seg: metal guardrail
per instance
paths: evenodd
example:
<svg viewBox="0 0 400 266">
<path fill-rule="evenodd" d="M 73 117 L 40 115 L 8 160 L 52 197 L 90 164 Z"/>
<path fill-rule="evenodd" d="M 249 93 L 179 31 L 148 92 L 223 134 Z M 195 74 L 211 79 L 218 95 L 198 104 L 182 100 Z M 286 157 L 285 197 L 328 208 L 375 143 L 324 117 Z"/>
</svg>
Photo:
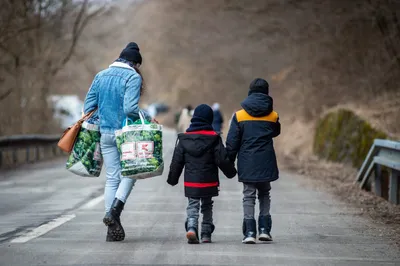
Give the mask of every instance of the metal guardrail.
<svg viewBox="0 0 400 266">
<path fill-rule="evenodd" d="M 14 166 L 20 163 L 26 163 L 33 162 L 63 154 L 63 152 L 57 148 L 57 144 L 60 138 L 60 135 L 16 135 L 12 136 L 0 137 L 0 168 L 10 166 Z"/>
<path fill-rule="evenodd" d="M 382 169 L 385 168 L 389 171 L 389 176 L 388 199 L 391 203 L 398 204 L 400 200 L 399 197 L 400 161 L 400 142 L 380 139 L 376 139 L 371 148 L 357 175 L 356 182 L 360 184 L 360 188 L 365 189 L 369 183 L 369 178 L 374 170 L 375 193 L 379 196 L 382 196 L 383 186 L 383 182 Z"/>
</svg>

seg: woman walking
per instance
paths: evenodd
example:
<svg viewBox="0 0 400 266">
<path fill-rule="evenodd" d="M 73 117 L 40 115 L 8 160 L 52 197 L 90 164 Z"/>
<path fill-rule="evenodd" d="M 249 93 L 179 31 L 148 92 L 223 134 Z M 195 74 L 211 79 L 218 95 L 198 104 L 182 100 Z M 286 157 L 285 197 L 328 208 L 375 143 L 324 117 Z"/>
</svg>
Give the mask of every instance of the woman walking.
<svg viewBox="0 0 400 266">
<path fill-rule="evenodd" d="M 121 52 L 119 58 L 106 69 L 98 73 L 94 79 L 85 100 L 84 107 L 84 112 L 87 113 L 97 108 L 97 112 L 100 123 L 100 130 L 101 136 L 100 145 L 106 171 L 106 179 L 104 195 L 105 201 L 105 216 L 103 220 L 104 224 L 108 227 L 106 241 L 122 241 L 125 237 L 125 233 L 121 223 L 120 216 L 126 202 L 134 185 L 136 180 L 121 176 L 120 156 L 116 144 L 115 131 L 121 129 L 123 122 L 126 118 L 130 118 L 134 121 L 139 118 L 139 102 L 143 87 L 143 81 L 141 73 L 138 69 L 142 63 L 142 59 L 138 45 L 132 41 Z"/>
</svg>

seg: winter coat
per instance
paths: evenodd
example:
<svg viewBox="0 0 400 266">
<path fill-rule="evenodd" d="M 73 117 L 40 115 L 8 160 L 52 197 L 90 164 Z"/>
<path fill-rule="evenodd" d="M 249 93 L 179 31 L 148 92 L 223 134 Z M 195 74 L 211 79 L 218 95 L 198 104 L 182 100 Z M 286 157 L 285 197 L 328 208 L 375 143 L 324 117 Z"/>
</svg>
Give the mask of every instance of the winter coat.
<svg viewBox="0 0 400 266">
<path fill-rule="evenodd" d="M 218 196 L 219 186 L 219 178 L 218 169 L 219 167 L 228 178 L 233 178 L 236 174 L 236 170 L 233 163 L 229 159 L 221 138 L 215 131 L 198 131 L 196 132 L 189 132 L 178 135 L 177 145 L 176 145 L 171 164 L 167 182 L 171 185 L 177 185 L 184 167 L 184 178 L 185 196 L 197 198 Z"/>
<path fill-rule="evenodd" d="M 100 123 L 100 132 L 103 133 L 113 134 L 116 130 L 121 129 L 124 120 L 128 117 L 134 121 L 139 118 L 139 107 L 140 91 L 142 80 L 140 76 L 135 70 L 127 64 L 119 62 L 114 62 L 109 68 L 102 71 L 97 74 L 93 81 L 84 103 L 84 112 L 85 114 L 93 110 L 98 107 L 95 115 L 99 117 Z"/>
<path fill-rule="evenodd" d="M 280 134 L 280 126 L 278 113 L 273 110 L 273 100 L 270 96 L 260 93 L 252 93 L 241 104 L 243 109 L 235 113 L 232 119 L 230 129 L 228 133 L 226 145 L 227 151 L 232 162 L 237 158 L 238 174 L 240 182 L 271 182 L 279 179 L 279 173 L 272 139 Z"/>
<path fill-rule="evenodd" d="M 214 110 L 214 117 L 212 125 L 215 131 L 219 133 L 220 132 L 221 132 L 223 122 L 224 122 L 222 114 L 220 110 Z"/>
</svg>

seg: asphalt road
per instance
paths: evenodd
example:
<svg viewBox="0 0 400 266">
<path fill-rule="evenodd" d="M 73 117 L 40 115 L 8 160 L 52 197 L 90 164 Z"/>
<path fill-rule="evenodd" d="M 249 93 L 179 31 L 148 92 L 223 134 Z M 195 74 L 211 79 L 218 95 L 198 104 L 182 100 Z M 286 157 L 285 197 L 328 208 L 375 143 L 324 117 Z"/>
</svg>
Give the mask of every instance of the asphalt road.
<svg viewBox="0 0 400 266">
<path fill-rule="evenodd" d="M 64 159 L 27 166 L 11 172 L 0 172 L 0 265 L 8 266 L 41 265 L 308 265 L 400 265 L 400 255 L 397 249 L 385 240 L 369 222 L 358 215 L 356 210 L 349 208 L 326 193 L 314 190 L 304 178 L 285 172 L 281 172 L 281 178 L 272 185 L 273 244 L 243 245 L 241 231 L 242 214 L 241 205 L 241 183 L 221 177 L 221 192 L 219 197 L 215 199 L 215 216 L 216 230 L 213 236 L 214 243 L 210 244 L 190 245 L 186 243 L 184 227 L 186 199 L 183 195 L 182 181 L 177 187 L 171 187 L 166 184 L 166 170 L 163 176 L 137 182 L 122 216 L 122 220 L 127 236 L 125 241 L 117 243 L 105 243 L 106 228 L 101 221 L 104 214 L 102 194 L 104 178 L 84 178 L 76 176 L 64 170 Z M 167 130 L 164 135 L 166 164 L 169 165 L 176 134 Z"/>
</svg>

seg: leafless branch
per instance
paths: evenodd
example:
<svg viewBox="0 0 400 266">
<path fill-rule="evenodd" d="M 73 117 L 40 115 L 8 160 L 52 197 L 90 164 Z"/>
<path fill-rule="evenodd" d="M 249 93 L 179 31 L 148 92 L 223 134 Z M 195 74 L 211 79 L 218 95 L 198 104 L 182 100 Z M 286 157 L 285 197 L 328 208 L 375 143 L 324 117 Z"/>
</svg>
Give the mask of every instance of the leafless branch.
<svg viewBox="0 0 400 266">
<path fill-rule="evenodd" d="M 9 88 L 7 91 L 1 94 L 0 95 L 0 101 L 2 101 L 6 99 L 12 92 L 12 88 Z"/>
<path fill-rule="evenodd" d="M 85 16 L 84 15 L 86 8 L 87 10 L 87 5 L 88 1 L 86 0 L 85 0 L 81 7 L 80 11 L 75 21 L 73 29 L 73 34 L 71 43 L 68 51 L 65 56 L 61 62 L 61 65 L 57 67 L 53 70 L 53 75 L 55 75 L 71 58 L 73 54 L 78 41 L 84 29 L 87 25 L 89 21 L 100 14 L 104 11 L 104 7 L 101 7 L 89 14 Z"/>
</svg>

